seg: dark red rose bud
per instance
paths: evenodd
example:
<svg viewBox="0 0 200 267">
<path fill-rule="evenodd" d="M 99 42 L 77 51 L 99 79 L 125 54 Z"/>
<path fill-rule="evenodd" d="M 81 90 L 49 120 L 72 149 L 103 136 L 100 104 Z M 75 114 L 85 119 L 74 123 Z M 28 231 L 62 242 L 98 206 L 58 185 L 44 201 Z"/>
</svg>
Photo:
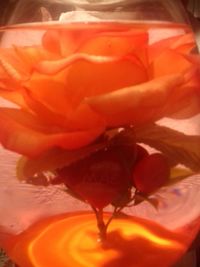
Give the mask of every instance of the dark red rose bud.
<svg viewBox="0 0 200 267">
<path fill-rule="evenodd" d="M 57 170 L 58 176 L 63 180 L 65 185 L 72 191 L 77 194 L 83 199 L 88 202 L 93 206 L 100 209 L 106 206 L 116 199 L 121 195 L 125 194 L 125 193 L 130 185 L 130 172 L 127 171 L 127 168 L 121 158 L 121 154 L 119 148 L 114 147 L 107 150 L 100 151 L 94 154 L 67 167 Z"/>
<path fill-rule="evenodd" d="M 161 154 L 160 153 L 156 153 L 143 157 L 135 166 L 133 172 L 133 181 L 136 188 L 138 190 L 143 193 L 148 194 L 149 194 L 155 191 L 165 184 L 168 180 L 170 175 L 170 168 L 168 162 L 165 157 Z"/>
</svg>

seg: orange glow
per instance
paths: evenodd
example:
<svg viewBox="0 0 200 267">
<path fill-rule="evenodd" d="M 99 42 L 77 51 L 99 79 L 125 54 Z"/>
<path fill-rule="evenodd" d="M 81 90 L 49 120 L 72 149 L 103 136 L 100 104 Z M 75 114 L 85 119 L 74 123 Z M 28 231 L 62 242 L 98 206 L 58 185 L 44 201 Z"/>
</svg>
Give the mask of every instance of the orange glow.
<svg viewBox="0 0 200 267">
<path fill-rule="evenodd" d="M 149 267 L 160 266 L 161 262 L 163 267 L 171 266 L 181 255 L 186 250 L 186 245 L 184 237 L 169 231 L 149 221 L 133 217 L 116 219 L 110 225 L 106 243 L 102 246 L 97 240 L 97 232 L 96 221 L 94 215 L 89 213 L 74 213 L 74 214 L 59 216 L 41 222 L 32 227 L 25 233 L 18 237 L 18 241 L 10 252 L 11 258 L 21 267 L 85 267 L 116 267 L 120 266 L 133 267 Z"/>
</svg>

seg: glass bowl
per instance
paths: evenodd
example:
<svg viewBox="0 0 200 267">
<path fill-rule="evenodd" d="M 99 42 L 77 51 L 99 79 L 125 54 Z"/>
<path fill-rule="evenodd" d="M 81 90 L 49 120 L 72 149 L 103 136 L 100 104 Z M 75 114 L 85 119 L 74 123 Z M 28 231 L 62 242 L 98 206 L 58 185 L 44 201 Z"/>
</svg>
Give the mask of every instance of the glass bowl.
<svg viewBox="0 0 200 267">
<path fill-rule="evenodd" d="M 130 1 L 25 1 L 18 1 L 6 25 L 1 28 L 0 71 L 0 93 L 1 99 L 0 122 L 0 140 L 3 146 L 0 151 L 1 184 L 0 189 L 0 245 L 14 262 L 21 267 L 60 267 L 64 266 L 85 267 L 93 266 L 102 267 L 135 266 L 139 267 L 156 266 L 170 267 L 186 252 L 199 231 L 200 219 L 200 184 L 199 167 L 200 157 L 199 92 L 200 81 L 198 76 L 200 59 L 197 53 L 193 32 L 181 2 L 177 1 L 140 0 Z"/>
</svg>

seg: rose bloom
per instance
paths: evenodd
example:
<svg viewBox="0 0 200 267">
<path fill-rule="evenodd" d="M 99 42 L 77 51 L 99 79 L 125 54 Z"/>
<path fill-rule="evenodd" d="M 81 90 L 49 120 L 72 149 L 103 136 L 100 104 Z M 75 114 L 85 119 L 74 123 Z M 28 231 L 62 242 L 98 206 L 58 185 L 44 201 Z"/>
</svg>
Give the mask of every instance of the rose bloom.
<svg viewBox="0 0 200 267">
<path fill-rule="evenodd" d="M 40 45 L 26 46 L 13 46 L 9 48 L 0 48 L 0 95 L 15 104 L 12 108 L 0 107 L 0 141 L 6 148 L 29 157 L 34 157 L 54 147 L 58 147 L 71 150 L 85 146 L 93 142 L 108 128 L 130 125 L 138 125 L 154 122 L 164 117 L 175 117 L 180 119 L 189 117 L 199 112 L 199 88 L 197 56 L 190 54 L 195 45 L 193 33 L 180 34 L 154 42 L 149 41 L 149 31 L 128 27 L 121 28 L 116 25 L 100 27 L 91 27 L 83 30 L 80 25 L 73 28 L 50 28 L 45 31 Z"/>
</svg>

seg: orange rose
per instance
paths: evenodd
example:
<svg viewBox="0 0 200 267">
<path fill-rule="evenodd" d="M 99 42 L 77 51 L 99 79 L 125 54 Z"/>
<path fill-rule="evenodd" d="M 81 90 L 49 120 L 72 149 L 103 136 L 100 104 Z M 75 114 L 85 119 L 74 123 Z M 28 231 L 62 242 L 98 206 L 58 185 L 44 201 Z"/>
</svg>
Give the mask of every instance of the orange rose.
<svg viewBox="0 0 200 267">
<path fill-rule="evenodd" d="M 0 112 L 0 141 L 6 148 L 31 157 L 36 156 L 53 147 L 60 147 L 66 149 L 75 149 L 90 144 L 108 128 L 133 124 L 137 125 L 155 121 L 163 117 L 177 115 L 182 118 L 199 112 L 199 102 L 198 91 L 200 83 L 196 76 L 197 65 L 190 57 L 190 51 L 196 46 L 192 34 L 183 34 L 158 41 L 152 44 L 149 43 L 149 30 L 133 29 L 127 26 L 121 27 L 116 25 L 108 26 L 96 27 L 83 30 L 77 27 L 73 29 L 53 28 L 46 30 L 40 46 L 0 48 L 0 95 L 18 106 L 9 108 L 1 107 Z M 189 104 L 191 108 L 187 114 L 183 111 Z"/>
</svg>

